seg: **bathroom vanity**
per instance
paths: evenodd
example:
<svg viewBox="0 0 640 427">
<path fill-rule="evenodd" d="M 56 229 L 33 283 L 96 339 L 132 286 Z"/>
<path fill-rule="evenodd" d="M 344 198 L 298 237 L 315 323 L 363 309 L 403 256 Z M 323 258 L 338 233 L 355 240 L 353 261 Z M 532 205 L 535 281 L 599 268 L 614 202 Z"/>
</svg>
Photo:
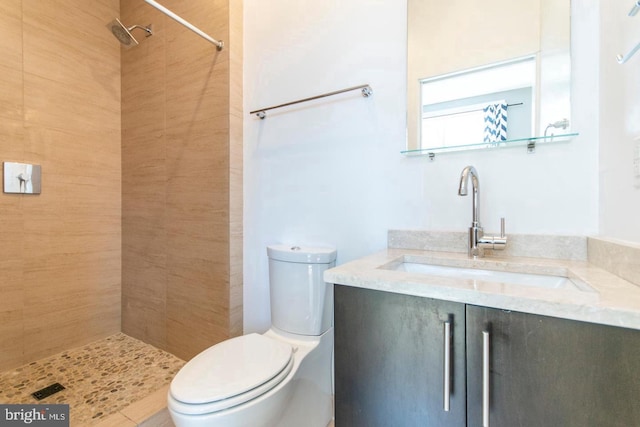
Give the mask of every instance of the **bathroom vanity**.
<svg viewBox="0 0 640 427">
<path fill-rule="evenodd" d="M 324 279 L 335 283 L 335 426 L 541 426 L 586 427 L 640 425 L 640 329 L 640 287 L 585 262 L 511 257 L 472 261 L 463 254 L 395 249 L 348 263 L 327 272 Z M 541 285 L 515 284 L 504 278 L 458 278 L 455 273 L 408 271 L 398 267 L 405 263 L 456 266 L 466 269 L 526 270 L 546 276 L 557 275 L 575 284 L 574 288 L 562 283 Z"/>
</svg>

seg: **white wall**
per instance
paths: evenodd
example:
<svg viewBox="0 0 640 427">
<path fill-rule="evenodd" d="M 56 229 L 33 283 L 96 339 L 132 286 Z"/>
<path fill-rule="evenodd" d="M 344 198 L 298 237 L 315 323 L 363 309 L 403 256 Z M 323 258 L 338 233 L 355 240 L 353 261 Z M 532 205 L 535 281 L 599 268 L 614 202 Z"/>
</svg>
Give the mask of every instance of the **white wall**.
<svg viewBox="0 0 640 427">
<path fill-rule="evenodd" d="M 338 248 L 338 264 L 386 248 L 386 231 L 391 228 L 449 230 L 466 230 L 471 220 L 471 200 L 457 196 L 458 176 L 465 165 L 473 164 L 479 172 L 481 184 L 481 218 L 486 231 L 497 230 L 499 216 L 507 216 L 507 232 L 549 234 L 592 234 L 597 231 L 598 192 L 597 59 L 593 47 L 598 45 L 596 0 L 584 0 L 574 7 L 573 39 L 579 41 L 574 48 L 574 118 L 572 128 L 582 135 L 569 143 L 538 148 L 536 154 L 527 154 L 525 148 L 440 155 L 433 163 L 425 158 L 405 158 L 399 153 L 405 146 L 406 106 L 406 1 L 398 0 L 257 1 L 245 0 L 245 128 L 244 304 L 246 332 L 263 331 L 269 326 L 269 302 L 266 245 L 273 243 L 308 245 L 331 244 Z M 369 82 L 375 94 L 367 100 L 356 92 L 270 112 L 264 121 L 248 115 L 248 111 Z"/>
<path fill-rule="evenodd" d="M 634 2 L 630 1 L 601 2 L 601 26 L 602 30 L 600 84 L 601 98 L 600 119 L 600 185 L 602 189 L 600 199 L 600 234 L 606 237 L 632 242 L 640 243 L 640 188 L 634 187 L 633 159 L 634 145 L 640 143 L 640 52 L 631 58 L 625 65 L 619 65 L 614 58 L 618 53 L 626 53 L 640 41 L 640 15 L 633 17 L 626 16 Z"/>
</svg>

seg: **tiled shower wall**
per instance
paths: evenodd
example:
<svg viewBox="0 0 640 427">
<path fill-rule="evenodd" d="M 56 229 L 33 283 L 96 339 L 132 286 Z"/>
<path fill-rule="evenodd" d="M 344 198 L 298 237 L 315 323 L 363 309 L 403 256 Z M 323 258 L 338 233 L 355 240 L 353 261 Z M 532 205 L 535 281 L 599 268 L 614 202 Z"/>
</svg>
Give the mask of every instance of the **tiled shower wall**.
<svg viewBox="0 0 640 427">
<path fill-rule="evenodd" d="M 226 45 L 222 51 L 143 2 L 123 0 L 121 4 L 122 21 L 127 25 L 153 25 L 154 35 L 146 39 L 142 31 L 135 31 L 141 45 L 122 52 L 122 246 L 122 331 L 187 360 L 213 344 L 242 333 L 242 3 L 237 0 L 163 0 L 162 4 Z"/>
<path fill-rule="evenodd" d="M 42 164 L 42 195 L 0 194 L 0 371 L 118 332 L 121 318 L 121 196 L 120 46 L 104 26 L 119 13 L 118 0 L 67 0 L 63 1 L 1 0 L 0 6 L 0 160 Z"/>
<path fill-rule="evenodd" d="M 3 0 L 0 4 L 0 160 L 41 164 L 43 173 L 42 195 L 0 195 L 0 371 L 5 370 L 103 337 L 121 330 L 186 358 L 214 342 L 242 333 L 242 82 L 241 1 L 168 1 L 163 3 L 227 44 L 222 53 L 141 1 L 123 1 L 121 14 L 118 0 L 65 1 Z M 119 16 L 128 25 L 154 23 L 156 34 L 148 40 L 136 29 L 141 45 L 123 53 L 122 106 L 121 101 L 121 47 L 104 25 Z"/>
</svg>

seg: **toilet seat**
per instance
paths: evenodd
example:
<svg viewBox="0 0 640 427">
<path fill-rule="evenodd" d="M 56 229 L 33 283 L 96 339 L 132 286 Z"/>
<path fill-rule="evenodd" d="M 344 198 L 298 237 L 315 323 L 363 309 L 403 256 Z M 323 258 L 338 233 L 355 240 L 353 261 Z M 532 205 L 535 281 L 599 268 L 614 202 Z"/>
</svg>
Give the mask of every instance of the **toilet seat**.
<svg viewBox="0 0 640 427">
<path fill-rule="evenodd" d="M 241 404 L 265 393 L 275 387 L 286 377 L 293 367 L 293 349 L 291 345 L 259 334 L 250 334 L 222 342 L 202 352 L 186 364 L 179 372 L 171 383 L 170 394 L 173 409 L 184 414 L 202 414 L 215 412 Z"/>
</svg>

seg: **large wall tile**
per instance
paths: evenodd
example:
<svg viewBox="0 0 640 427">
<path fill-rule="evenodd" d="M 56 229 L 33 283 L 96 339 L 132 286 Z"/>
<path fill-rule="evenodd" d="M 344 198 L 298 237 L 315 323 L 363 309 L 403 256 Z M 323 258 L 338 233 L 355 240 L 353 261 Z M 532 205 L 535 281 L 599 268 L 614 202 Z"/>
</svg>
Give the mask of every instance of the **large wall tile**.
<svg viewBox="0 0 640 427">
<path fill-rule="evenodd" d="M 145 341 L 159 348 L 167 348 L 166 335 L 166 314 L 164 294 L 159 293 L 163 297 L 153 298 L 131 296 L 124 294 L 122 297 L 122 331 L 126 334 L 136 337 L 144 337 Z"/>
<path fill-rule="evenodd" d="M 0 65 L 0 74 L 2 77 L 0 80 L 0 118 L 4 119 L 17 120 L 22 121 L 23 113 L 23 74 L 21 68 L 11 68 L 4 65 Z"/>
<path fill-rule="evenodd" d="M 0 70 L 0 160 L 34 163 L 42 165 L 42 193 L 38 195 L 0 194 L 0 345 L 0 371 L 121 331 L 121 195 L 120 46 L 103 26 L 119 13 L 118 0 L 96 0 L 89 4 L 83 1 L 44 2 L 32 0 L 7 0 L 0 3 L 0 48 L 3 58 Z"/>
<path fill-rule="evenodd" d="M 123 54 L 122 112 L 123 175 L 123 330 L 187 359 L 215 343 L 242 333 L 242 273 L 241 262 L 242 218 L 241 156 L 230 152 L 230 48 L 219 51 L 210 43 L 148 6 L 122 2 L 122 16 L 128 23 L 154 24 L 155 35 Z M 162 4 L 216 38 L 229 42 L 229 0 L 198 1 L 188 2 L 168 0 Z M 237 45 L 235 83 L 241 82 L 241 42 Z M 236 123 L 235 144 L 241 137 L 241 121 Z M 234 97 L 241 93 L 241 84 L 234 89 Z M 232 199 L 234 203 L 233 219 L 230 211 Z M 229 184 L 233 172 L 234 186 Z M 235 283 L 232 294 L 229 283 Z M 241 116 L 241 107 L 235 107 Z"/>
<path fill-rule="evenodd" d="M 20 307 L 10 311 L 0 311 L 0 348 L 3 348 L 0 352 L 0 368 L 7 369 L 18 366 L 24 363 L 24 334 L 23 311 Z"/>
</svg>

